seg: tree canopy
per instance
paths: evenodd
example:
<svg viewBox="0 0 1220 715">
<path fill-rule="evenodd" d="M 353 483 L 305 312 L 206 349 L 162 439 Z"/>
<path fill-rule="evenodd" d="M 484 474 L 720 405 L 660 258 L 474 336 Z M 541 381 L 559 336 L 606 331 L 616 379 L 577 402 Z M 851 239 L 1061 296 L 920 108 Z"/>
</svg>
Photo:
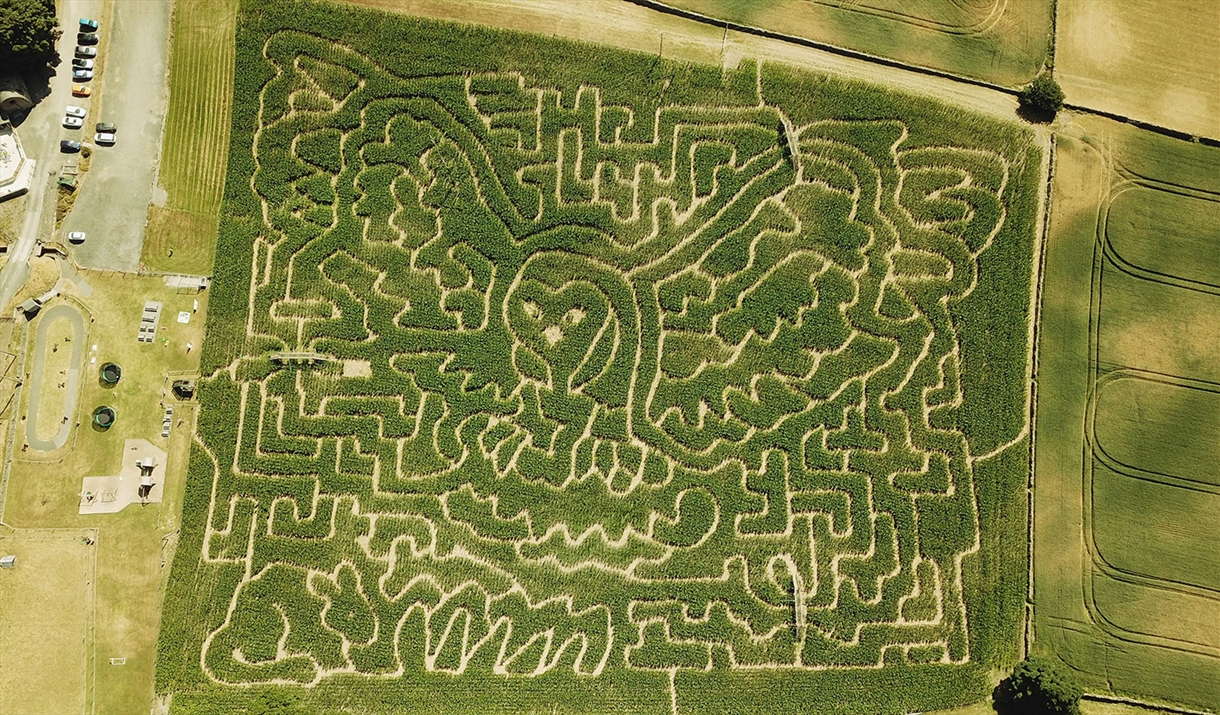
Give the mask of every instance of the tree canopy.
<svg viewBox="0 0 1220 715">
<path fill-rule="evenodd" d="M 1070 673 L 1058 661 L 1042 656 L 1032 656 L 1019 663 L 1009 677 L 1000 682 L 993 692 L 993 706 L 998 715 L 1080 715 L 1079 702 L 1083 692 Z"/>
<path fill-rule="evenodd" d="M 20 71 L 36 69 L 48 65 L 58 65 L 59 59 L 55 44 L 61 33 L 55 13 L 54 0 L 0 0 L 0 67 L 16 69 Z"/>
<path fill-rule="evenodd" d="M 1050 121 L 1064 105 L 1064 94 L 1060 86 L 1048 72 L 1043 72 L 1018 94 L 1019 103 L 1023 109 L 1041 119 Z"/>
</svg>

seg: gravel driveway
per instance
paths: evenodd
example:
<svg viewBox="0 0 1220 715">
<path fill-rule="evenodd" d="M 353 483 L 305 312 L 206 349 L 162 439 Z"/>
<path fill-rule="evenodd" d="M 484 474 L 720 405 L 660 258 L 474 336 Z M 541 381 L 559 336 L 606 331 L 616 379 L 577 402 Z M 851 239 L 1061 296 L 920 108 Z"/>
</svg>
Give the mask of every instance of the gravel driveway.
<svg viewBox="0 0 1220 715">
<path fill-rule="evenodd" d="M 95 97 L 100 100 L 101 112 L 89 111 L 85 135 L 92 141 L 93 125 L 100 120 L 118 124 L 117 143 L 112 147 L 95 147 L 91 165 L 74 207 L 62 226 L 62 232 L 79 230 L 88 232 L 88 241 L 72 249 L 77 263 L 84 267 L 131 271 L 138 269 L 147 215 L 157 171 L 168 95 L 167 81 L 168 43 L 171 14 L 171 0 L 115 1 L 101 79 L 94 84 Z"/>
</svg>

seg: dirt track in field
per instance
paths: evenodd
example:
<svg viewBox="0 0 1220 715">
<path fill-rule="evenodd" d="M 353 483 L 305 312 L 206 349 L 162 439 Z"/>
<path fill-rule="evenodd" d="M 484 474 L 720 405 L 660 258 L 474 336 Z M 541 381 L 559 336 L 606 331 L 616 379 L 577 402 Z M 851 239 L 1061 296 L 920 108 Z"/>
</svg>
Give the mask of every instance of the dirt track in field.
<svg viewBox="0 0 1220 715">
<path fill-rule="evenodd" d="M 716 28 L 699 22 L 657 12 L 620 0 L 585 0 L 580 3 L 561 0 L 351 0 L 347 2 L 393 12 L 520 30 L 613 46 L 636 51 L 661 54 L 665 58 L 735 67 L 742 59 L 749 58 L 782 63 L 806 69 L 864 81 L 916 95 L 931 96 L 951 104 L 1006 120 L 1016 120 L 1017 99 L 1009 94 L 940 77 L 929 76 L 777 40 Z M 1039 143 L 1046 146 L 1050 138 L 1047 132 L 1037 131 Z"/>
</svg>

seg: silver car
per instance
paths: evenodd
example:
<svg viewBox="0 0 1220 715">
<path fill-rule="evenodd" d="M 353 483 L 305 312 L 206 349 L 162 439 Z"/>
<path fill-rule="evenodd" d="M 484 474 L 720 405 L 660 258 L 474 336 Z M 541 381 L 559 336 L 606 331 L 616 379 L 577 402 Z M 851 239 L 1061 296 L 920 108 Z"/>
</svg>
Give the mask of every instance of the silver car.
<svg viewBox="0 0 1220 715">
<path fill-rule="evenodd" d="M 95 142 L 100 145 L 115 145 L 116 138 L 115 133 L 105 132 L 103 133 L 96 133 L 94 137 Z"/>
<path fill-rule="evenodd" d="M 86 69 L 77 69 L 73 71 L 73 80 L 91 80 L 93 77 L 93 71 Z"/>
<path fill-rule="evenodd" d="M 63 121 L 63 127 L 71 129 L 77 129 L 83 127 L 83 121 L 81 118 L 72 116 L 66 116 Z"/>
</svg>

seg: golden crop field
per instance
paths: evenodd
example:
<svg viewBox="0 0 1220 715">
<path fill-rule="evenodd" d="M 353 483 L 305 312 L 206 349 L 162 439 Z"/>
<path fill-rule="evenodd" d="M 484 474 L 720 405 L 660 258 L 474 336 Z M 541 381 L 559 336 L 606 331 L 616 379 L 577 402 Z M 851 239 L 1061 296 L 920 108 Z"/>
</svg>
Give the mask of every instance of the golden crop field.
<svg viewBox="0 0 1220 715">
<path fill-rule="evenodd" d="M 1220 137 L 1220 2 L 1210 0 L 1061 0 L 1058 5 L 1058 33 L 1055 63 L 1057 77 L 1071 102 L 1201 136 Z"/>
</svg>

